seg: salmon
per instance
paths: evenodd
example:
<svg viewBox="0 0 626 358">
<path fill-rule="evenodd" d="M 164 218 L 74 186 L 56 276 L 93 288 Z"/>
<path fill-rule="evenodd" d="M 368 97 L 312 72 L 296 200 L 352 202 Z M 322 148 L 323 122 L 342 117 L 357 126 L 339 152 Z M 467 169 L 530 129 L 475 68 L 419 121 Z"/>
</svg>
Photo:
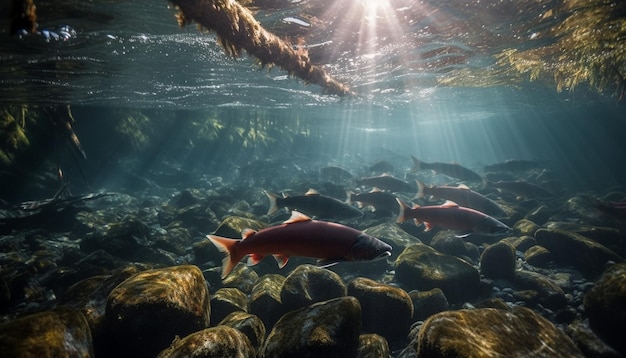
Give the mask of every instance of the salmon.
<svg viewBox="0 0 626 358">
<path fill-rule="evenodd" d="M 494 201 L 462 184 L 456 187 L 450 186 L 428 186 L 416 179 L 418 190 L 415 198 L 421 198 L 425 196 L 430 196 L 441 199 L 449 200 L 458 204 L 459 206 L 471 208 L 490 215 L 500 217 L 506 216 L 506 212 Z"/>
<path fill-rule="evenodd" d="M 222 263 L 222 278 L 226 277 L 238 262 L 248 255 L 247 265 L 251 266 L 258 264 L 265 256 L 272 255 L 281 269 L 287 264 L 289 257 L 296 256 L 316 258 L 320 266 L 329 266 L 342 261 L 368 261 L 391 256 L 391 246 L 372 236 L 350 227 L 335 223 L 315 220 L 297 211 L 292 211 L 291 217 L 281 224 L 256 231 L 249 229 L 243 231 L 241 240 L 226 238 L 214 235 L 207 235 L 208 239 L 222 252 L 226 254 Z"/>
<path fill-rule="evenodd" d="M 462 233 L 459 237 L 465 237 L 473 233 L 497 236 L 509 233 L 511 230 L 507 225 L 490 216 L 471 208 L 461 207 L 457 204 L 451 201 L 447 201 L 443 205 L 433 206 L 422 206 L 416 205 L 412 208 L 398 198 L 397 201 L 400 206 L 400 212 L 397 221 L 399 224 L 410 218 L 414 219 L 416 224 L 423 222 L 426 228 L 425 231 L 429 231 L 434 227 L 439 227 L 456 231 Z"/>
<path fill-rule="evenodd" d="M 456 163 L 445 163 L 437 162 L 429 163 L 423 162 L 419 160 L 413 156 L 411 156 L 414 164 L 413 169 L 412 167 L 411 172 L 415 172 L 421 170 L 432 170 L 438 173 L 444 174 L 450 177 L 458 179 L 462 181 L 484 182 L 484 181 L 482 176 L 475 172 Z"/>
<path fill-rule="evenodd" d="M 282 198 L 277 195 L 267 191 L 265 193 L 269 200 L 270 205 L 268 210 L 267 215 L 271 215 L 282 208 L 294 209 L 317 218 L 332 219 L 348 219 L 357 218 L 363 216 L 363 212 L 356 208 L 337 199 L 319 194 L 316 190 L 310 189 L 305 195 L 291 196 L 283 195 Z"/>
</svg>

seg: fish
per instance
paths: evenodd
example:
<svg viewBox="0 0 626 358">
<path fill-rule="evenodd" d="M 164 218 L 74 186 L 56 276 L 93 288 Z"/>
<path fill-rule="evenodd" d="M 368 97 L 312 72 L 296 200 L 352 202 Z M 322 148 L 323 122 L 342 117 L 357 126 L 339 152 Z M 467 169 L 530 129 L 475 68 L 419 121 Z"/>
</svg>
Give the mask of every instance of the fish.
<svg viewBox="0 0 626 358">
<path fill-rule="evenodd" d="M 370 192 L 362 193 L 355 193 L 351 191 L 346 191 L 347 197 L 348 195 L 347 202 L 349 205 L 353 202 L 357 202 L 362 206 L 363 204 L 374 207 L 375 211 L 384 212 L 394 212 L 397 208 L 396 196 L 392 193 L 383 191 L 378 188 L 373 188 Z"/>
<path fill-rule="evenodd" d="M 506 212 L 494 201 L 483 195 L 470 189 L 470 188 L 463 184 L 456 187 L 450 186 L 428 186 L 419 180 L 416 180 L 418 191 L 414 198 L 421 198 L 428 195 L 436 198 L 448 200 L 456 203 L 461 206 L 471 208 L 493 216 L 506 216 Z"/>
<path fill-rule="evenodd" d="M 385 173 L 392 172 L 394 171 L 394 167 L 392 164 L 385 160 L 380 160 L 369 167 L 369 171 L 371 172 L 380 173 Z"/>
<path fill-rule="evenodd" d="M 484 213 L 470 208 L 462 207 L 451 201 L 446 201 L 444 204 L 436 206 L 422 206 L 416 205 L 412 208 L 398 198 L 397 200 L 400 207 L 397 223 L 401 223 L 410 218 L 414 219 L 415 224 L 424 223 L 425 227 L 425 231 L 429 231 L 434 227 L 440 227 L 446 229 L 454 230 L 461 233 L 458 237 L 466 237 L 472 234 L 481 234 L 491 236 L 504 236 L 512 231 L 510 227 L 496 219 Z"/>
<path fill-rule="evenodd" d="M 222 252 L 226 254 L 222 262 L 222 280 L 227 276 L 238 262 L 248 255 L 247 265 L 252 266 L 257 264 L 266 256 L 272 255 L 281 269 L 286 265 L 290 257 L 295 256 L 314 258 L 318 259 L 318 265 L 326 267 L 344 261 L 369 261 L 385 258 L 391 255 L 392 247 L 379 239 L 356 229 L 336 223 L 314 220 L 300 212 L 293 210 L 290 218 L 281 224 L 256 231 L 247 228 L 243 231 L 241 240 L 222 237 L 214 235 L 207 235 L 208 239 Z"/>
<path fill-rule="evenodd" d="M 310 189 L 305 195 L 292 196 L 284 195 L 284 193 L 282 198 L 277 195 L 267 191 L 265 193 L 270 202 L 270 206 L 266 215 L 271 215 L 282 208 L 294 209 L 303 212 L 303 213 L 317 218 L 334 219 L 349 219 L 363 216 L 363 212 L 358 209 L 339 200 L 334 198 L 322 195 L 314 189 Z"/>
<path fill-rule="evenodd" d="M 516 172 L 525 171 L 538 168 L 541 166 L 537 162 L 528 160 L 519 160 L 511 159 L 503 162 L 485 166 L 484 169 L 485 172 Z"/>
<path fill-rule="evenodd" d="M 415 192 L 416 188 L 411 184 L 386 173 L 378 176 L 364 178 L 356 180 L 356 184 L 371 187 L 375 187 L 393 192 Z"/>
<path fill-rule="evenodd" d="M 531 198 L 542 197 L 544 198 L 549 197 L 555 197 L 554 193 L 538 185 L 530 183 L 521 179 L 516 181 L 500 181 L 494 182 L 488 181 L 486 182 L 487 186 L 503 191 L 511 193 L 518 196 L 525 197 L 533 197 Z"/>
<path fill-rule="evenodd" d="M 331 180 L 338 180 L 336 181 L 347 179 L 352 179 L 353 175 L 347 170 L 338 166 L 327 166 L 319 169 L 320 177 L 325 178 Z"/>
<path fill-rule="evenodd" d="M 484 182 L 483 177 L 477 173 L 456 163 L 443 163 L 439 162 L 427 163 L 421 161 L 411 155 L 414 165 L 410 172 L 415 172 L 421 170 L 431 170 L 448 176 L 454 178 L 464 181 L 480 182 Z"/>
</svg>

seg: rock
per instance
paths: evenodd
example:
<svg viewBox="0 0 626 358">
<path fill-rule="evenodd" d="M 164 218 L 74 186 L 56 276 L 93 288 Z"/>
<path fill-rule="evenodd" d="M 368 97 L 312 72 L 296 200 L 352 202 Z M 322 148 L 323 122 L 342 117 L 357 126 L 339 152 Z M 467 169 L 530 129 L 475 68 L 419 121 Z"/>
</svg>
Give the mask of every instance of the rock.
<svg viewBox="0 0 626 358">
<path fill-rule="evenodd" d="M 105 310 L 108 297 L 111 291 L 119 284 L 133 275 L 138 274 L 138 268 L 135 266 L 129 266 L 111 275 L 96 276 L 78 282 L 70 287 L 64 294 L 60 300 L 61 304 L 78 309 L 83 313 L 90 327 L 93 340 L 94 351 L 96 355 L 107 349 L 102 345 L 106 345 Z"/>
<path fill-rule="evenodd" d="M 392 246 L 392 254 L 391 259 L 395 259 L 406 247 L 420 241 L 417 238 L 409 234 L 401 228 L 396 223 L 384 223 L 379 225 L 368 228 L 363 231 L 368 234 L 381 239 Z"/>
<path fill-rule="evenodd" d="M 538 224 L 539 225 L 543 225 L 549 220 L 551 216 L 555 214 L 555 210 L 550 208 L 546 205 L 541 205 L 527 214 L 525 218 L 526 219 Z"/>
<path fill-rule="evenodd" d="M 530 248 L 524 252 L 524 255 L 527 263 L 533 266 L 537 267 L 544 268 L 548 267 L 548 264 L 553 261 L 552 256 L 549 250 L 544 247 L 539 245 L 535 245 Z"/>
<path fill-rule="evenodd" d="M 491 297 L 486 299 L 475 303 L 474 306 L 476 308 L 492 308 L 496 309 L 509 310 L 510 308 L 505 301 L 501 298 L 500 298 Z"/>
<path fill-rule="evenodd" d="M 531 221 L 526 219 L 522 219 L 515 223 L 513 227 L 513 229 L 520 233 L 521 236 L 534 236 L 534 233 L 540 228 L 538 225 Z"/>
<path fill-rule="evenodd" d="M 626 356 L 626 342 L 624 334 L 624 328 L 626 324 L 626 263 L 619 263 L 611 266 L 607 269 L 584 297 L 584 306 L 590 325 L 594 332 L 608 344 L 622 354 Z"/>
<path fill-rule="evenodd" d="M 553 357 L 585 357 L 568 336 L 555 327 L 551 322 L 525 307 L 515 307 L 510 310 L 503 310 L 490 308 L 441 312 L 430 317 L 423 325 L 420 330 L 414 347 L 418 357 Z"/>
<path fill-rule="evenodd" d="M 238 289 L 234 288 L 221 288 L 213 294 L 210 301 L 211 313 L 210 322 L 220 322 L 227 316 L 233 312 L 238 311 L 248 312 L 248 301 L 246 295 Z"/>
<path fill-rule="evenodd" d="M 124 281 L 113 290 L 108 297 L 105 316 L 107 329 L 110 335 L 111 348 L 120 347 L 123 351 L 110 353 L 126 356 L 152 357 L 168 346 L 175 336 L 184 336 L 208 327 L 210 315 L 209 293 L 202 273 L 196 266 L 184 265 L 141 272 Z"/>
<path fill-rule="evenodd" d="M 586 357 L 617 358 L 624 357 L 601 340 L 587 325 L 580 321 L 575 321 L 567 326 L 566 332 L 576 344 L 580 350 L 584 353 Z"/>
<path fill-rule="evenodd" d="M 263 276 L 258 280 L 257 284 L 253 287 L 249 302 L 249 309 L 251 313 L 259 317 L 267 329 L 271 329 L 273 326 L 283 314 L 287 312 L 282 305 L 280 296 L 285 277 L 275 274 L 269 274 Z"/>
<path fill-rule="evenodd" d="M 218 236 L 233 238 L 239 239 L 243 230 L 248 229 L 252 229 L 257 231 L 266 227 L 268 227 L 266 223 L 244 217 L 233 216 L 229 216 L 224 219 L 220 224 L 214 234 Z"/>
<path fill-rule="evenodd" d="M 222 287 L 231 288 L 236 288 L 247 294 L 249 294 L 254 286 L 258 280 L 258 274 L 252 269 L 245 264 L 239 262 L 233 269 L 229 275 L 222 280 Z"/>
<path fill-rule="evenodd" d="M 546 224 L 546 228 L 548 229 L 573 232 L 595 241 L 613 251 L 622 257 L 626 257 L 626 245 L 623 245 L 623 233 L 618 227 L 612 227 L 583 225 L 576 223 L 568 222 L 554 221 Z"/>
<path fill-rule="evenodd" d="M 513 237 L 508 237 L 499 241 L 504 242 L 509 244 L 517 251 L 523 252 L 532 246 L 536 245 L 536 240 L 531 236 L 523 235 L 525 236 Z"/>
<path fill-rule="evenodd" d="M 236 329 L 226 326 L 218 326 L 198 331 L 180 339 L 176 339 L 169 348 L 162 351 L 157 358 L 211 358 L 234 357 L 254 357 L 256 353 L 247 337 L 241 332 Z"/>
<path fill-rule="evenodd" d="M 562 308 L 567 304 L 567 300 L 563 291 L 560 287 L 545 276 L 535 272 L 523 271 L 517 271 L 515 276 L 514 283 L 515 287 L 522 290 L 532 290 L 538 293 L 537 301 L 544 306 L 553 310 Z"/>
<path fill-rule="evenodd" d="M 316 302 L 325 301 L 334 298 L 345 296 L 348 291 L 340 276 L 330 270 L 311 265 L 300 265 L 288 275 L 283 284 L 280 295 L 282 304 L 286 311 L 295 310 L 309 305 Z"/>
<path fill-rule="evenodd" d="M 449 304 L 442 290 L 438 288 L 427 291 L 416 291 L 416 290 L 409 292 L 414 308 L 413 321 L 423 321 L 433 314 L 448 310 L 449 308 Z"/>
<path fill-rule="evenodd" d="M 356 356 L 359 344 L 361 308 L 357 299 L 349 296 L 316 303 L 304 308 L 285 314 L 274 326 L 267 338 L 262 350 L 261 356 L 265 358 L 284 357 L 335 357 L 340 358 Z"/>
<path fill-rule="evenodd" d="M 359 338 L 359 345 L 357 354 L 357 358 L 373 358 L 390 357 L 391 353 L 387 342 L 384 337 L 382 337 L 376 334 L 362 334 Z"/>
<path fill-rule="evenodd" d="M 442 253 L 458 257 L 466 260 L 470 262 L 476 262 L 479 257 L 479 250 L 477 246 L 462 239 L 457 237 L 453 232 L 446 230 L 440 231 L 435 235 L 431 241 L 430 246 Z"/>
<path fill-rule="evenodd" d="M 477 270 L 467 262 L 456 257 L 440 253 L 430 247 L 423 244 L 415 244 L 408 247 L 400 254 L 395 263 L 396 274 L 395 279 L 403 285 L 406 290 L 429 290 L 435 288 L 440 288 L 451 303 L 469 300 L 477 296 L 480 291 L 480 276 Z"/>
<path fill-rule="evenodd" d="M 22 357 L 26 358 L 55 357 L 94 357 L 91 333 L 87 320 L 80 311 L 65 307 L 59 307 L 54 309 L 22 317 L 6 323 L 0 326 L 0 350 L 2 357 Z"/>
<path fill-rule="evenodd" d="M 241 311 L 237 311 L 231 313 L 219 322 L 218 326 L 225 325 L 236 329 L 245 334 L 254 348 L 258 353 L 264 342 L 266 334 L 266 329 L 262 321 L 257 316 Z"/>
<path fill-rule="evenodd" d="M 392 348 L 399 348 L 401 344 L 406 344 L 406 337 L 409 331 L 412 320 L 413 312 L 413 305 L 409 294 L 405 291 L 397 287 L 380 283 L 366 278 L 355 278 L 348 286 L 348 295 L 358 299 L 361 306 L 361 313 L 362 331 L 365 333 L 375 333 L 385 338 Z"/>
<path fill-rule="evenodd" d="M 563 231 L 547 229 L 541 229 L 536 232 L 535 237 L 539 245 L 543 246 L 551 252 L 554 259 L 557 263 L 564 265 L 571 265 L 575 267 L 584 274 L 594 276 L 602 273 L 608 261 L 621 261 L 620 257 L 612 251 L 600 244 L 581 235 L 574 233 Z"/>
<path fill-rule="evenodd" d="M 498 242 L 498 243 L 488 246 L 483 252 L 480 259 L 480 273 L 486 277 L 492 279 L 504 279 L 511 280 L 515 275 L 516 256 L 514 249 L 508 244 L 504 242 Z"/>
</svg>

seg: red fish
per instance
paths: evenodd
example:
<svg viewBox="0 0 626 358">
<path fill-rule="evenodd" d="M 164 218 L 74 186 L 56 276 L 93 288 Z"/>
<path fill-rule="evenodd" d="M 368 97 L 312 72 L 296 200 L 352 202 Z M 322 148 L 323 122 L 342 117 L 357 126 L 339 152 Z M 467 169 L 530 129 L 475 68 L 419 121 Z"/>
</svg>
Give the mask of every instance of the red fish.
<svg viewBox="0 0 626 358">
<path fill-rule="evenodd" d="M 309 217 L 296 211 L 292 211 L 292 216 L 282 224 L 257 231 L 247 229 L 243 231 L 241 240 L 232 239 L 211 235 L 206 235 L 216 246 L 219 250 L 227 254 L 222 263 L 222 278 L 226 277 L 243 257 L 249 254 L 248 265 L 257 265 L 266 255 L 273 255 L 281 269 L 285 266 L 290 256 L 299 256 L 315 258 L 319 259 L 318 264 L 328 266 L 341 261 L 367 261 L 390 256 L 392 250 L 391 246 L 376 238 L 360 231 L 340 224 L 322 221 L 313 220 Z"/>
<path fill-rule="evenodd" d="M 416 224 L 423 222 L 426 227 L 426 232 L 435 227 L 440 227 L 465 233 L 459 237 L 465 237 L 472 233 L 476 233 L 490 235 L 503 235 L 508 233 L 512 230 L 508 226 L 494 218 L 476 210 L 460 206 L 452 201 L 446 201 L 443 205 L 433 206 L 416 206 L 412 209 L 405 203 L 399 199 L 396 199 L 400 205 L 400 213 L 397 222 L 399 223 L 403 222 L 408 218 L 413 218 Z"/>
</svg>

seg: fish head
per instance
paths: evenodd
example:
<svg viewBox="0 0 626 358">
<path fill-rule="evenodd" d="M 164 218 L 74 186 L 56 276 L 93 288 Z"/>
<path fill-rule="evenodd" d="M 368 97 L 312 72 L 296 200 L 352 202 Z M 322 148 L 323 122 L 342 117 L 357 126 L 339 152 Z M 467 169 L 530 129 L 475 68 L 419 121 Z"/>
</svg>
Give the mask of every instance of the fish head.
<svg viewBox="0 0 626 358">
<path fill-rule="evenodd" d="M 372 236 L 363 233 L 358 236 L 349 253 L 347 259 L 351 261 L 369 261 L 387 257 L 391 255 L 392 247 L 386 243 Z"/>
<path fill-rule="evenodd" d="M 511 233 L 512 229 L 505 224 L 494 218 L 490 216 L 486 216 L 481 220 L 479 221 L 474 229 L 475 232 L 491 236 L 503 236 Z"/>
</svg>

